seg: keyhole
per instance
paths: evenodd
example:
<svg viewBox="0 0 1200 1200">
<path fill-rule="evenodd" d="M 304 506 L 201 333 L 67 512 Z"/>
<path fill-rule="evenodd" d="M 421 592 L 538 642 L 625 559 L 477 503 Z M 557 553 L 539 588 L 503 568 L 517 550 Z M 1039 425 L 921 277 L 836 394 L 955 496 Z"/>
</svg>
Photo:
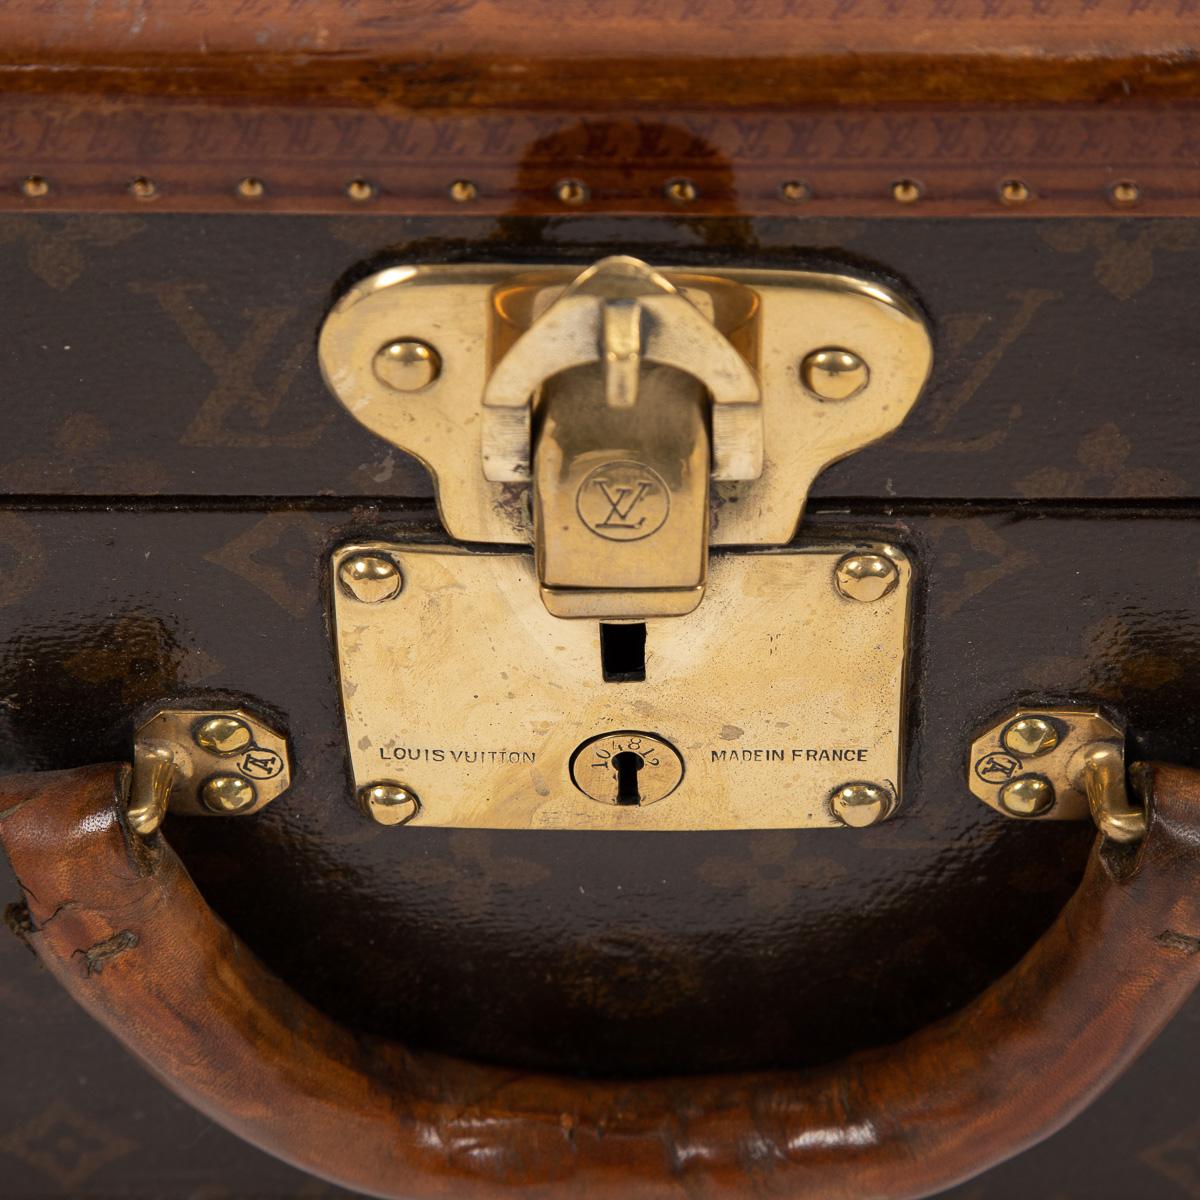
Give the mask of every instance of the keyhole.
<svg viewBox="0 0 1200 1200">
<path fill-rule="evenodd" d="M 617 804 L 624 806 L 638 806 L 641 802 L 641 796 L 638 784 L 638 774 L 646 763 L 642 755 L 631 751 L 622 751 L 613 757 L 612 764 L 617 776 Z"/>
</svg>

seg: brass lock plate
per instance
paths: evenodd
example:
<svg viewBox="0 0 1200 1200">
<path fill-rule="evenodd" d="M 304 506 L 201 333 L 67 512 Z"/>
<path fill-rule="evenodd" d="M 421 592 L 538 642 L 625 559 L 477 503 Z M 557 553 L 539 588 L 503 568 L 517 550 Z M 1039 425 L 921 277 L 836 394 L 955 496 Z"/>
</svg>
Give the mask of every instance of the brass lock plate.
<svg viewBox="0 0 1200 1200">
<path fill-rule="evenodd" d="M 528 551 L 406 545 L 378 541 L 342 546 L 332 560 L 336 644 L 351 767 L 359 796 L 402 790 L 414 824 L 478 828 L 648 830 L 811 828 L 869 824 L 892 815 L 900 802 L 903 744 L 902 717 L 912 575 L 908 558 L 896 547 L 864 542 L 713 553 L 706 602 L 688 615 L 635 622 L 564 621 L 549 614 L 539 598 L 533 557 Z"/>
</svg>

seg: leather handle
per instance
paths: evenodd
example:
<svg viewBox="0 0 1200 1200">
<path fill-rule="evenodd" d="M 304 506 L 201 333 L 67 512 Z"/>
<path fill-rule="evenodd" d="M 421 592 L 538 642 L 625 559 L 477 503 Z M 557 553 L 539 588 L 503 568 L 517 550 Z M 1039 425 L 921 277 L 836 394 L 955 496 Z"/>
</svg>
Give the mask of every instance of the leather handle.
<svg viewBox="0 0 1200 1200">
<path fill-rule="evenodd" d="M 326 1019 L 266 970 L 207 906 L 162 836 L 140 839 L 124 823 L 127 769 L 109 766 L 0 780 L 0 837 L 26 895 L 29 943 L 65 988 L 178 1094 L 240 1136 L 301 1168 L 368 1195 L 399 1198 L 504 1196 L 715 1200 L 757 1194 L 839 1200 L 919 1198 L 961 1181 L 1051 1134 L 1081 1110 L 1150 1042 L 1200 978 L 1200 773 L 1165 767 L 1141 768 L 1149 831 L 1139 848 L 1097 840 L 1081 885 L 1054 924 L 1016 967 L 960 1012 L 889 1048 L 863 1052 L 829 1068 L 627 1083 L 574 1080 L 475 1065 L 361 1037 Z"/>
</svg>

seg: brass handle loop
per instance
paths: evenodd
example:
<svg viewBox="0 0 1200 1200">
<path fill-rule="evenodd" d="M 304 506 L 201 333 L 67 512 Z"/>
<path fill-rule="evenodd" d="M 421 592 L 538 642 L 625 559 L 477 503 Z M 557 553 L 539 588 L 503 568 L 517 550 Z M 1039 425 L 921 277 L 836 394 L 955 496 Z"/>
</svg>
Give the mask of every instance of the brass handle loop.
<svg viewBox="0 0 1200 1200">
<path fill-rule="evenodd" d="M 1080 772 L 1082 785 L 1086 793 L 1093 820 L 1098 830 L 1105 836 L 1117 842 L 1126 844 L 1141 841 L 1147 833 L 1147 819 L 1145 810 L 1131 805 L 1128 797 L 1123 749 L 1119 744 L 1108 742 L 1091 743 L 1082 750 Z"/>
</svg>

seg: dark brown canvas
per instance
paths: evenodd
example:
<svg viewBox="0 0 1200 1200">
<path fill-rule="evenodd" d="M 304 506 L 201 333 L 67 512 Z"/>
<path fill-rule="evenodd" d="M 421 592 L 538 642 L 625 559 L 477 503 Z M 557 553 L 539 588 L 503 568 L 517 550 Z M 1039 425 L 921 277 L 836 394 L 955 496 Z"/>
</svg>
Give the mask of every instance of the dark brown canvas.
<svg viewBox="0 0 1200 1200">
<path fill-rule="evenodd" d="M 351 1115 L 281 1135 L 254 1111 L 212 1103 L 179 1062 L 166 1087 L 129 1056 L 143 1023 L 87 997 L 133 980 L 152 945 L 104 938 L 55 942 L 30 869 L 0 867 L 13 935 L 0 941 L 0 1198 L 153 1196 L 173 1200 L 361 1194 L 284 1165 L 234 1134 L 353 1187 L 390 1195 L 878 1195 L 944 1194 L 962 1200 L 1182 1200 L 1200 1195 L 1200 1088 L 1192 1068 L 1200 1007 L 1185 998 L 1194 969 L 1196 678 L 1200 678 L 1196 269 L 1200 260 L 1195 14 L 1185 5 L 874 4 L 415 3 L 80 6 L 0 5 L 0 314 L 0 837 L 17 856 L 29 836 L 44 889 L 83 842 L 53 832 L 111 819 L 113 786 L 142 717 L 161 704 L 259 707 L 288 729 L 297 770 L 286 796 L 249 821 L 171 820 L 131 877 L 197 888 L 188 919 L 233 931 L 213 963 L 260 961 L 259 985 L 298 1042 L 317 1027 L 370 1060 L 424 1063 L 397 1090 L 457 1104 L 452 1152 L 396 1151 L 397 1171 L 347 1164 L 303 1157 Z M 358 537 L 446 544 L 425 468 L 354 421 L 321 381 L 315 339 L 332 302 L 349 284 L 393 263 L 588 263 L 617 252 L 658 264 L 849 271 L 896 290 L 929 320 L 934 374 L 899 430 L 819 475 L 797 541 L 864 535 L 901 545 L 917 564 L 902 819 L 864 830 L 661 834 L 377 827 L 355 805 L 343 729 L 325 569 L 330 549 Z M 1088 824 L 1007 822 L 968 793 L 963 763 L 981 724 L 1022 701 L 1105 705 L 1129 725 L 1128 761 L 1173 765 L 1145 788 L 1160 825 L 1146 855 L 1169 873 L 1135 875 L 1156 901 L 1140 942 L 1131 916 L 1113 920 L 1113 965 L 1050 1022 L 1045 991 L 1012 983 L 1060 935 L 1075 946 L 1096 881 L 1125 879 Z M 747 1094 L 776 1114 L 791 1092 L 750 1090 L 739 1072 L 829 1072 L 860 1050 L 916 1070 L 884 1048 L 977 1018 L 1000 995 L 1011 1021 L 1064 1051 L 1055 1068 L 999 1078 L 970 1145 L 924 1176 L 865 1154 L 816 1173 L 767 1115 L 746 1134 Z M 999 1163 L 1064 1121 L 1124 1065 L 1125 1038 L 1147 1050 L 1063 1132 Z M 929 1110 L 899 1124 L 915 1146 L 944 1114 L 936 1087 L 921 1085 Z M 625 1159 L 596 1133 L 622 1123 L 669 1143 L 631 1142 Z M 58 796 L 59 814 L 27 827 L 33 797 Z M 304 1075 L 294 1094 L 323 1096 L 324 1081 Z M 832 1127 L 856 1129 L 850 1099 Z"/>
</svg>

